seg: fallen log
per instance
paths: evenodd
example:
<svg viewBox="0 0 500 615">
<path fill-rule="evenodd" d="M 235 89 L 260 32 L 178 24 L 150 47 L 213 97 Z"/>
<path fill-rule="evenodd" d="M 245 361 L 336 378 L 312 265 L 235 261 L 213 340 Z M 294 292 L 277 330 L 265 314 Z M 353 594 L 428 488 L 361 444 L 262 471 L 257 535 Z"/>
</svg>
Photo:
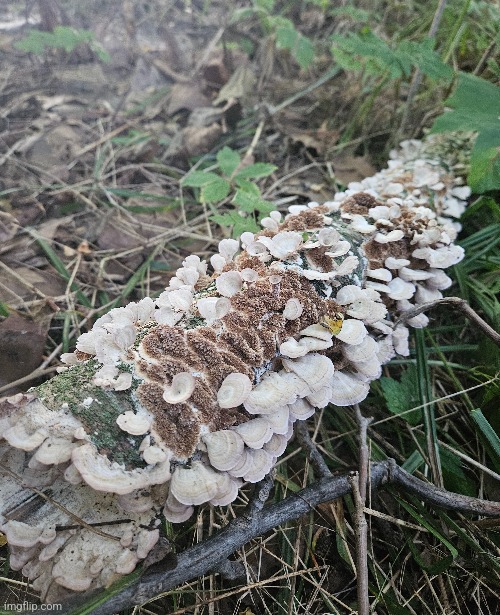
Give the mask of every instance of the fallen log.
<svg viewBox="0 0 500 615">
<path fill-rule="evenodd" d="M 460 155 L 441 137 L 424 142 L 406 141 L 392 157 L 388 168 L 334 196 L 330 202 L 291 206 L 285 214 L 274 212 L 262 221 L 262 233 L 244 233 L 239 240 L 223 239 L 208 264 L 195 255 L 189 255 L 159 298 L 148 298 L 108 312 L 78 339 L 75 352 L 61 356 L 65 366 L 59 375 L 26 393 L 3 399 L 0 406 L 0 529 L 8 537 L 11 567 L 31 579 L 44 601 L 60 602 L 79 592 L 99 590 L 135 570 L 159 541 L 161 516 L 173 523 L 185 522 L 201 504 L 226 506 L 237 498 L 241 486 L 265 479 L 292 436 L 294 423 L 311 417 L 318 408 L 350 406 L 366 399 L 371 381 L 380 377 L 382 366 L 397 354 L 408 355 L 408 327 L 426 327 L 426 314 L 404 315 L 425 303 L 437 301 L 452 283 L 445 270 L 463 259 L 463 249 L 454 243 L 470 189 L 463 183 Z"/>
</svg>

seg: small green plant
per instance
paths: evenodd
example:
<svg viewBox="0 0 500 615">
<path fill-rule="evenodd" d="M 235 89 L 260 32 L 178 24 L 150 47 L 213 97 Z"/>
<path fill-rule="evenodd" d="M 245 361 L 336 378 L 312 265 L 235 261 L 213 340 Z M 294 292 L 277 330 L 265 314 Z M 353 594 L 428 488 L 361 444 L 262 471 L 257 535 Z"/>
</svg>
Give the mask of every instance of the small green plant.
<svg viewBox="0 0 500 615">
<path fill-rule="evenodd" d="M 477 132 L 477 136 L 471 153 L 468 183 L 475 193 L 482 193 L 500 189 L 500 88 L 481 78 L 465 73 L 460 73 L 454 93 L 446 100 L 444 105 L 452 108 L 436 119 L 430 132 L 467 131 Z"/>
<path fill-rule="evenodd" d="M 107 63 L 110 59 L 109 54 L 95 41 L 93 33 L 87 30 L 74 28 L 65 26 L 56 26 L 52 32 L 48 32 L 37 30 L 31 30 L 28 35 L 15 44 L 16 48 L 40 56 L 44 54 L 47 49 L 62 49 L 68 53 L 72 51 L 80 44 L 87 44 L 100 60 Z"/>
<path fill-rule="evenodd" d="M 302 69 L 307 69 L 311 64 L 315 56 L 315 50 L 312 41 L 297 30 L 293 22 L 289 19 L 280 14 L 275 14 L 276 9 L 274 0 L 254 0 L 251 7 L 247 7 L 238 9 L 233 13 L 231 21 L 234 23 L 251 18 L 257 17 L 266 36 L 274 35 L 277 49 L 287 49 Z"/>
<path fill-rule="evenodd" d="M 365 27 L 357 34 L 352 33 L 346 36 L 336 35 L 332 37 L 332 52 L 337 62 L 345 69 L 357 72 L 364 70 L 369 73 L 376 75 L 387 72 L 390 79 L 408 78 L 415 65 L 426 75 L 432 79 L 451 79 L 454 71 L 446 64 L 442 60 L 434 49 L 434 39 L 427 38 L 420 42 L 404 40 L 392 46 L 374 34 L 369 28 Z"/>
<path fill-rule="evenodd" d="M 232 233 L 235 237 L 246 231 L 257 232 L 259 228 L 257 222 L 275 208 L 273 204 L 263 200 L 259 187 L 251 181 L 269 176 L 278 168 L 274 165 L 266 163 L 255 163 L 243 167 L 239 153 L 226 146 L 219 151 L 216 157 L 218 167 L 217 172 L 209 171 L 193 171 L 186 175 L 181 182 L 182 186 L 195 188 L 199 189 L 198 198 L 201 203 L 215 203 L 225 199 L 234 191 L 231 202 L 238 209 L 222 214 L 215 214 L 210 218 L 223 227 L 232 227 Z"/>
</svg>

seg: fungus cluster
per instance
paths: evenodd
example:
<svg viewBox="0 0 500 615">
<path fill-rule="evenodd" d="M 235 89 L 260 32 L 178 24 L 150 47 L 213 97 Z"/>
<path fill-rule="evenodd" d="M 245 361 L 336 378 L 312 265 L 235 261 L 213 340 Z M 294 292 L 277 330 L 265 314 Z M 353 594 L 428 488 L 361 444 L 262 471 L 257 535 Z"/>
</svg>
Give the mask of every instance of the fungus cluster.
<svg viewBox="0 0 500 615">
<path fill-rule="evenodd" d="M 292 436 L 294 421 L 308 419 L 318 407 L 352 405 L 366 398 L 371 381 L 380 377 L 382 365 L 397 354 L 408 355 L 408 327 L 394 324 L 399 315 L 416 305 L 438 298 L 452 282 L 443 270 L 460 261 L 464 251 L 454 243 L 458 218 L 471 191 L 449 171 L 445 160 L 427 157 L 425 143 L 406 141 L 385 170 L 337 194 L 331 202 L 291 206 L 285 215 L 275 211 L 262 221 L 262 233 L 244 232 L 239 240 L 223 239 L 208 263 L 191 254 L 157 299 L 148 298 L 110 311 L 77 340 L 75 353 L 63 355 L 64 371 L 50 381 L 25 394 L 3 400 L 0 407 L 0 473 L 0 529 L 6 534 L 11 550 L 11 567 L 22 570 L 45 600 L 54 601 L 68 592 L 106 586 L 145 559 L 158 540 L 161 515 L 174 524 L 188 520 L 198 504 L 228 505 L 236 499 L 241 485 L 260 481 L 270 471 Z M 427 325 L 425 314 L 407 321 L 413 328 Z M 45 489 L 50 498 L 43 500 L 36 494 Z"/>
</svg>

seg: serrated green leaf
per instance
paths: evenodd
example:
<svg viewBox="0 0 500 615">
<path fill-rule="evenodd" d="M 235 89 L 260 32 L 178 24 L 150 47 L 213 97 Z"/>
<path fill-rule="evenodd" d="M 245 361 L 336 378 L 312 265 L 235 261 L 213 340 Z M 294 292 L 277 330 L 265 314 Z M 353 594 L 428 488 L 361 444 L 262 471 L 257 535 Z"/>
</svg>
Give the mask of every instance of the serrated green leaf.
<svg viewBox="0 0 500 615">
<path fill-rule="evenodd" d="M 232 203 L 238 207 L 240 211 L 251 213 L 257 211 L 263 214 L 268 214 L 275 209 L 274 205 L 262 199 L 260 193 L 256 194 L 242 189 L 238 189 L 232 201 Z"/>
<path fill-rule="evenodd" d="M 260 199 L 260 193 L 257 195 L 246 190 L 238 189 L 235 195 L 232 200 L 232 203 L 237 206 L 240 210 L 248 213 L 252 213 L 256 209 L 256 205 Z"/>
<path fill-rule="evenodd" d="M 336 35 L 331 38 L 334 44 L 332 52 L 338 60 L 346 64 L 353 62 L 348 56 L 360 56 L 366 58 L 365 68 L 372 73 L 379 73 L 385 70 L 389 72 L 392 79 L 409 76 L 415 65 L 425 74 L 433 79 L 450 79 L 453 74 L 452 69 L 442 61 L 439 55 L 434 50 L 434 39 L 427 38 L 420 42 L 414 41 L 403 41 L 393 48 L 387 43 L 374 34 L 369 29 L 365 29 L 359 34 L 351 34 L 347 36 Z M 353 66 L 357 68 L 355 62 Z"/>
<path fill-rule="evenodd" d="M 244 8 L 240 8 L 235 10 L 231 15 L 230 22 L 228 23 L 233 24 L 238 22 L 252 17 L 259 11 L 251 7 L 246 7 Z"/>
<path fill-rule="evenodd" d="M 402 375 L 399 382 L 391 378 L 385 377 L 380 378 L 380 382 L 389 411 L 396 415 L 400 415 L 412 425 L 418 424 L 421 420 L 421 410 L 408 411 L 420 404 L 419 400 L 418 385 L 418 376 L 417 369 L 414 365 L 410 365 Z"/>
<path fill-rule="evenodd" d="M 218 178 L 213 181 L 202 186 L 201 191 L 201 199 L 207 203 L 211 203 L 221 201 L 227 197 L 231 189 L 230 183 L 226 180 L 222 178 Z"/>
<path fill-rule="evenodd" d="M 291 50 L 293 56 L 303 70 L 307 69 L 312 63 L 314 59 L 315 53 L 314 47 L 312 41 L 308 38 L 302 35 L 300 35 L 298 39 L 297 44 L 295 48 Z"/>
<path fill-rule="evenodd" d="M 261 192 L 258 186 L 254 183 L 250 181 L 245 179 L 237 178 L 237 185 L 240 190 L 255 196 L 261 199 Z"/>
<path fill-rule="evenodd" d="M 193 187 L 201 187 L 205 185 L 218 180 L 221 179 L 219 175 L 211 172 L 197 171 L 192 171 L 181 180 L 181 184 L 184 186 Z"/>
<path fill-rule="evenodd" d="M 477 138 L 471 154 L 470 163 L 470 170 L 468 178 L 468 183 L 474 193 L 479 194 L 500 189 L 500 145 L 488 148 L 483 146 L 483 143 L 490 140 L 489 136 L 485 139 L 485 134 L 479 134 Z"/>
<path fill-rule="evenodd" d="M 334 45 L 345 53 L 370 58 L 378 68 L 378 72 L 386 70 L 390 73 L 391 78 L 398 78 L 402 76 L 403 70 L 400 59 L 387 43 L 375 35 L 368 29 L 363 29 L 360 34 L 349 34 L 348 36 L 334 35 L 332 38 Z"/>
<path fill-rule="evenodd" d="M 432 79 L 451 79 L 453 76 L 453 69 L 441 60 L 440 56 L 434 49 L 434 40 L 430 37 L 420 42 L 412 41 L 402 41 L 397 47 L 396 52 L 402 64 L 406 62 L 405 69 L 406 74 L 409 75 L 411 66 L 416 66 L 426 75 Z"/>
<path fill-rule="evenodd" d="M 245 179 L 256 179 L 266 177 L 272 174 L 278 167 L 274 165 L 267 163 L 262 163 L 258 162 L 260 163 L 255 163 L 244 168 L 236 174 L 235 179 L 238 182 Z"/>
<path fill-rule="evenodd" d="M 431 133 L 453 131 L 472 131 L 493 133 L 490 137 L 498 146 L 500 142 L 500 88 L 478 77 L 460 72 L 455 92 L 444 102 L 445 106 L 453 108 L 436 119 L 431 129 Z"/>
<path fill-rule="evenodd" d="M 260 229 L 253 218 L 252 216 L 243 217 L 234 211 L 222 214 L 215 214 L 210 218 L 218 224 L 226 228 L 232 228 L 232 237 L 239 237 L 244 231 L 254 232 L 258 232 Z"/>
<path fill-rule="evenodd" d="M 239 153 L 226 146 L 218 152 L 216 157 L 220 168 L 224 174 L 228 177 L 232 175 L 237 168 L 240 163 L 241 159 Z"/>
<path fill-rule="evenodd" d="M 479 133 L 471 154 L 469 182 L 474 192 L 479 193 L 500 188 L 500 88 L 476 76 L 460 73 L 455 91 L 444 103 L 453 110 L 446 112 L 435 120 L 430 132 L 465 131 L 473 131 Z"/>
<path fill-rule="evenodd" d="M 294 58 L 299 64 L 302 69 L 308 68 L 314 58 L 314 47 L 311 41 L 297 30 L 291 21 L 287 20 L 283 24 L 276 28 L 276 48 L 289 50 Z"/>
</svg>

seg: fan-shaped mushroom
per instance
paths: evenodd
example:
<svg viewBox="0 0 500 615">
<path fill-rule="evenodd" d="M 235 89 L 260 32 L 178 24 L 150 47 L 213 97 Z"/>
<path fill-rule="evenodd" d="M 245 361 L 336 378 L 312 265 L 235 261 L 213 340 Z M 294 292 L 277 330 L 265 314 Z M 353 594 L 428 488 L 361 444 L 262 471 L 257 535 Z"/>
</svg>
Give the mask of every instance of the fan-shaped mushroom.
<svg viewBox="0 0 500 615">
<path fill-rule="evenodd" d="M 252 383 L 249 378 L 249 377 L 244 374 L 236 372 L 233 372 L 226 377 L 222 383 L 217 394 L 217 402 L 221 408 L 234 408 L 245 402 L 252 389 Z"/>
<path fill-rule="evenodd" d="M 177 404 L 185 402 L 192 394 L 195 388 L 195 379 L 191 373 L 187 372 L 180 372 L 173 377 L 171 386 L 164 389 L 163 398 L 166 401 L 171 404 Z"/>
<path fill-rule="evenodd" d="M 222 430 L 206 434 L 202 438 L 207 448 L 207 452 L 211 465 L 215 468 L 222 471 L 231 469 L 242 458 L 244 447 L 244 442 L 240 435 L 234 431 L 228 430 Z"/>
</svg>

